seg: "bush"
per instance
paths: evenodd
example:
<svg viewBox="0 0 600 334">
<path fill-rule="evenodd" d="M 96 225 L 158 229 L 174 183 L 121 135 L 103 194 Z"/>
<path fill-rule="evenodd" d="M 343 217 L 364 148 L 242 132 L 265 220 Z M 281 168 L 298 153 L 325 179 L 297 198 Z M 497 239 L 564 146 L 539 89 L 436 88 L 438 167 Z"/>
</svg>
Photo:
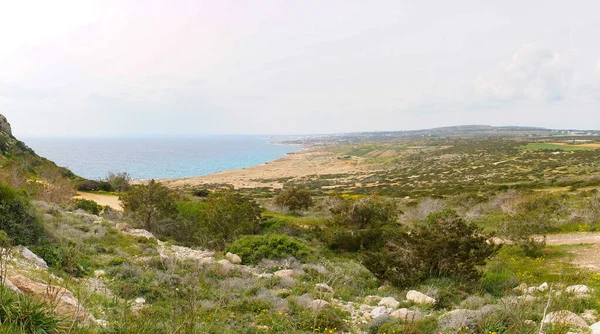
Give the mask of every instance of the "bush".
<svg viewBox="0 0 600 334">
<path fill-rule="evenodd" d="M 94 201 L 85 199 L 78 199 L 74 200 L 74 205 L 75 209 L 81 209 L 92 214 L 96 215 L 100 215 L 103 209 L 103 207 Z"/>
<path fill-rule="evenodd" d="M 171 223 L 177 214 L 176 200 L 177 198 L 175 193 L 162 184 L 152 180 L 148 184 L 136 186 L 126 193 L 120 196 L 124 210 L 124 214 L 133 220 L 134 224 L 140 225 L 148 231 L 161 234 L 164 231 L 166 223 Z"/>
<path fill-rule="evenodd" d="M 100 182 L 93 180 L 85 180 L 80 182 L 77 186 L 77 190 L 82 191 L 96 191 L 100 190 Z"/>
<path fill-rule="evenodd" d="M 287 188 L 277 195 L 274 200 L 276 205 L 286 208 L 291 211 L 295 211 L 303 209 L 306 210 L 313 205 L 313 201 L 309 189 L 300 189 L 292 186 L 292 187 Z"/>
<path fill-rule="evenodd" d="M 265 259 L 285 259 L 293 257 L 299 260 L 306 260 L 309 255 L 310 250 L 307 246 L 297 239 L 285 235 L 269 234 L 271 235 L 246 236 L 228 245 L 227 250 L 240 256 L 245 264 L 256 264 Z"/>
<path fill-rule="evenodd" d="M 474 279 L 480 277 L 477 267 L 485 264 L 488 259 L 498 252 L 499 247 L 490 242 L 492 235 L 483 234 L 481 229 L 472 224 L 466 223 L 453 210 L 446 210 L 438 213 L 430 214 L 425 223 L 414 226 L 406 232 L 386 233 L 386 245 L 382 250 L 368 253 L 364 261 L 365 266 L 381 279 L 385 279 L 398 286 L 407 286 L 428 278 L 447 277 L 455 277 L 465 279 Z"/>
<path fill-rule="evenodd" d="M 48 244 L 46 245 L 39 246 L 32 248 L 32 251 L 43 259 L 51 267 L 63 271 L 68 274 L 75 277 L 83 277 L 87 275 L 91 272 L 92 265 L 91 264 L 91 259 L 87 256 L 76 246 L 69 246 L 61 244 Z"/>
<path fill-rule="evenodd" d="M 387 199 L 374 196 L 369 196 L 355 201 L 341 198 L 333 198 L 334 203 L 330 209 L 333 216 L 328 227 L 322 234 L 325 243 L 334 249 L 340 249 L 350 251 L 357 251 L 363 249 L 379 249 L 382 245 L 382 236 L 384 229 L 394 225 L 397 221 L 398 216 L 400 212 L 396 203 L 392 200 Z"/>
<path fill-rule="evenodd" d="M 0 229 L 5 231 L 15 244 L 30 245 L 38 244 L 45 236 L 45 232 L 41 223 L 34 214 L 29 205 L 28 201 L 13 189 L 6 185 L 0 184 Z"/>
<path fill-rule="evenodd" d="M 107 176 L 106 181 L 111 187 L 113 191 L 122 192 L 131 190 L 131 177 L 127 172 L 117 173 L 109 172 Z"/>
<path fill-rule="evenodd" d="M 227 242 L 234 240 L 243 235 L 256 234 L 259 230 L 259 224 L 262 218 L 262 210 L 258 204 L 249 198 L 246 197 L 232 191 L 223 191 L 209 194 L 205 202 L 205 208 L 203 212 L 203 220 L 196 222 L 199 234 L 204 236 L 204 244 L 217 249 L 223 249 Z"/>
</svg>

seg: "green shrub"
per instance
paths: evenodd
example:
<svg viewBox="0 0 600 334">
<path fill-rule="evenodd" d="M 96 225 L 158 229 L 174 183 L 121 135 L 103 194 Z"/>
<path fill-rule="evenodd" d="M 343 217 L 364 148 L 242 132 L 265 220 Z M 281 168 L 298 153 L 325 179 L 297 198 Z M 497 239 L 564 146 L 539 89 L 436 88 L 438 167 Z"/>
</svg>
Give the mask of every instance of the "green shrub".
<svg viewBox="0 0 600 334">
<path fill-rule="evenodd" d="M 0 287 L 0 327 L 11 327 L 18 330 L 11 333 L 60 333 L 64 332 L 63 324 L 63 320 L 56 316 L 41 303 L 28 298 L 24 295 L 16 295 L 11 291 L 4 287 Z"/>
<path fill-rule="evenodd" d="M 96 191 L 100 190 L 100 182 L 93 180 L 84 180 L 77 184 L 77 190 L 82 191 Z"/>
<path fill-rule="evenodd" d="M 79 249 L 79 247 L 73 245 L 53 244 L 47 244 L 32 248 L 32 251 L 43 259 L 51 267 L 63 271 L 68 274 L 75 277 L 83 277 L 89 274 L 92 268 L 92 263 L 90 258 Z"/>
<path fill-rule="evenodd" d="M 45 236 L 45 232 L 41 223 L 34 214 L 29 205 L 28 201 L 13 189 L 6 185 L 0 183 L 0 229 L 5 231 L 15 244 L 30 245 L 38 244 Z"/>
<path fill-rule="evenodd" d="M 270 234 L 268 235 L 246 236 L 228 245 L 227 250 L 240 256 L 245 264 L 256 264 L 265 259 L 285 259 L 291 257 L 301 260 L 306 260 L 311 250 L 299 240 L 285 235 Z"/>
<path fill-rule="evenodd" d="M 291 211 L 295 211 L 303 209 L 306 210 L 312 206 L 313 202 L 310 191 L 307 189 L 300 189 L 293 186 L 288 188 L 287 188 L 277 195 L 274 200 L 276 205 L 286 208 Z"/>
<path fill-rule="evenodd" d="M 414 226 L 407 232 L 399 231 L 389 231 L 385 234 L 386 246 L 380 250 L 367 253 L 364 262 L 365 266 L 381 279 L 387 280 L 398 286 L 407 286 L 428 278 L 453 277 L 464 279 L 471 279 L 478 278 L 480 274 L 477 267 L 485 264 L 487 259 L 491 258 L 499 250 L 499 246 L 489 242 L 491 235 L 483 234 L 481 229 L 472 224 L 466 223 L 453 210 L 446 210 L 438 213 L 430 214 L 425 223 Z"/>
<path fill-rule="evenodd" d="M 103 209 L 103 207 L 94 201 L 93 200 L 81 199 L 77 199 L 75 200 L 74 201 L 74 205 L 75 209 L 81 209 L 92 214 L 96 215 L 100 215 Z"/>
</svg>

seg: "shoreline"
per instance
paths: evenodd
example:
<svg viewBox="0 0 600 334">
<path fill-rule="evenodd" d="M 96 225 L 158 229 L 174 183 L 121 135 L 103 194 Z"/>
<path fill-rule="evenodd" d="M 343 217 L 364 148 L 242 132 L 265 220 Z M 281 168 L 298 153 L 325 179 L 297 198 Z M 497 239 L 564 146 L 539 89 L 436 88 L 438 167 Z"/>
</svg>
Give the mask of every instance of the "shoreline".
<svg viewBox="0 0 600 334">
<path fill-rule="evenodd" d="M 226 170 L 206 175 L 186 178 L 174 178 L 156 179 L 171 188 L 182 188 L 212 185 L 230 185 L 237 189 L 265 188 L 276 189 L 281 189 L 286 182 L 306 180 L 313 176 L 332 174 L 345 174 L 368 173 L 372 170 L 368 166 L 360 164 L 362 159 L 358 158 L 346 160 L 340 159 L 337 154 L 326 150 L 318 146 L 303 146 L 300 151 L 288 153 L 282 158 L 249 167 L 238 169 Z"/>
</svg>

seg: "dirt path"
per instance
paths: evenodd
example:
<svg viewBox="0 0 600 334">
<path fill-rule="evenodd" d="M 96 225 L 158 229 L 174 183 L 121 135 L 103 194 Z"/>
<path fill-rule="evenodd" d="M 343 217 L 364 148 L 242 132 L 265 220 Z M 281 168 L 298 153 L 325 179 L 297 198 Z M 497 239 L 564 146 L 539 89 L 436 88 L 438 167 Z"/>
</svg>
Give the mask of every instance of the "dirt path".
<svg viewBox="0 0 600 334">
<path fill-rule="evenodd" d="M 578 266 L 596 272 L 600 273 L 600 232 L 591 232 L 589 233 L 570 233 L 553 235 L 547 236 L 547 245 L 582 245 L 581 247 L 577 247 L 569 251 L 574 255 L 573 263 Z"/>
<path fill-rule="evenodd" d="M 547 245 L 567 245 L 590 244 L 600 244 L 600 232 L 583 232 L 579 233 L 570 233 L 551 235 L 547 236 Z"/>
<path fill-rule="evenodd" d="M 110 195 L 95 194 L 82 192 L 78 192 L 76 198 L 80 198 L 94 201 L 103 206 L 108 206 L 116 210 L 121 211 L 123 210 L 121 203 L 118 196 Z"/>
</svg>

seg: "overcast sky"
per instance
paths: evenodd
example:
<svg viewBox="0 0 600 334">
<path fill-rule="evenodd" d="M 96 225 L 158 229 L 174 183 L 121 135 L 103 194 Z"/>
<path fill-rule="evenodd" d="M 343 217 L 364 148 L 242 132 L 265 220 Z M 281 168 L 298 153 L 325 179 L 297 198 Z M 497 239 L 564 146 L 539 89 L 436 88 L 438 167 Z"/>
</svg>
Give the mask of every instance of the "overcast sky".
<svg viewBox="0 0 600 334">
<path fill-rule="evenodd" d="M 562 128 L 600 129 L 600 1 L 542 0 L 453 1 L 349 0 L 223 0 L 55 1 L 0 0 L 0 113 L 8 117 L 17 136 L 121 136 L 193 134 L 294 134 L 413 129 L 462 124 L 529 125 Z"/>
</svg>

